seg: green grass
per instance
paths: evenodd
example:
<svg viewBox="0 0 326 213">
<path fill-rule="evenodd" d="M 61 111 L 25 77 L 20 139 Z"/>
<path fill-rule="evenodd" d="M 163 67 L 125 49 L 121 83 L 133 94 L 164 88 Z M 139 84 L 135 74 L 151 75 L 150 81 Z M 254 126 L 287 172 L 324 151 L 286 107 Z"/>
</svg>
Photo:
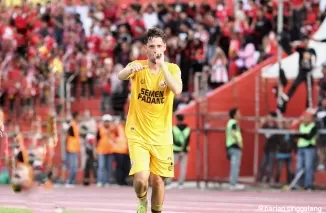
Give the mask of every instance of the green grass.
<svg viewBox="0 0 326 213">
<path fill-rule="evenodd" d="M 8 208 L 0 208 L 0 213 L 33 213 L 32 211 L 25 209 Z M 62 213 L 82 213 L 80 212 L 65 211 Z"/>
<path fill-rule="evenodd" d="M 8 208 L 0 208 L 0 213 L 34 213 L 31 211 L 26 209 L 22 209 Z"/>
</svg>

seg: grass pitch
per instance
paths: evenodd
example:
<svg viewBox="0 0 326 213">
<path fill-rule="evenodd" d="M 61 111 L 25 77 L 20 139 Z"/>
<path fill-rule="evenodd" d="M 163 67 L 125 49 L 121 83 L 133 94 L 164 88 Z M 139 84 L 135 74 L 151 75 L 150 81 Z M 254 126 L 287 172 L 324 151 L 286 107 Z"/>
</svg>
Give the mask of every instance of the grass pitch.
<svg viewBox="0 0 326 213">
<path fill-rule="evenodd" d="M 32 210 L 24 209 L 8 208 L 0 208 L 0 213 L 35 213 L 31 211 Z M 81 212 L 66 211 L 61 212 L 64 213 L 79 213 Z"/>
</svg>

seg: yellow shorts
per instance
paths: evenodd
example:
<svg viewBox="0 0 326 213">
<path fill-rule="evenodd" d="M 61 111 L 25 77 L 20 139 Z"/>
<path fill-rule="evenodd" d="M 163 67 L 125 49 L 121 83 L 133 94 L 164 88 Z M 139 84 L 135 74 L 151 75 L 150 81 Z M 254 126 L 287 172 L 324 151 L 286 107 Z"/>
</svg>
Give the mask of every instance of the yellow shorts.
<svg viewBox="0 0 326 213">
<path fill-rule="evenodd" d="M 147 144 L 143 142 L 137 141 L 128 141 L 129 153 L 131 161 L 131 169 L 129 175 L 133 175 L 136 173 L 144 171 L 149 171 L 154 174 L 163 177 L 174 177 L 174 162 L 173 145 L 153 145 Z"/>
</svg>

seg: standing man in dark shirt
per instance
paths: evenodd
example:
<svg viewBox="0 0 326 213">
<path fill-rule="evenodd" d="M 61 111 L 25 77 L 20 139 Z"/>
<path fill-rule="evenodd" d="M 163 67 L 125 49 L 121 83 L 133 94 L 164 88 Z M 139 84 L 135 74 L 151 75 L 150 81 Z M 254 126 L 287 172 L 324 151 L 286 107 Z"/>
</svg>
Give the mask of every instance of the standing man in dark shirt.
<svg viewBox="0 0 326 213">
<path fill-rule="evenodd" d="M 285 134 L 280 137 L 280 141 L 277 145 L 277 152 L 276 156 L 277 160 L 277 168 L 275 178 L 275 183 L 279 183 L 280 181 L 281 172 L 283 168 L 284 164 L 286 168 L 287 178 L 287 184 L 290 184 L 291 181 L 293 176 L 292 167 L 292 152 L 296 150 L 296 143 L 292 135 L 290 134 Z M 282 129 L 286 130 L 290 129 L 292 123 L 288 120 L 283 122 Z"/>
<path fill-rule="evenodd" d="M 94 134 L 90 133 L 88 128 L 84 126 L 81 127 L 84 129 L 85 134 L 83 134 L 83 137 L 86 155 L 86 160 L 84 170 L 84 178 L 83 183 L 86 187 L 87 186 L 89 185 L 91 181 L 90 177 L 92 173 L 95 181 L 97 177 L 96 162 L 95 154 L 96 144 L 96 139 Z"/>
<path fill-rule="evenodd" d="M 182 189 L 185 178 L 187 169 L 188 155 L 189 147 L 190 133 L 191 131 L 187 124 L 184 123 L 184 115 L 180 114 L 178 114 L 177 116 L 176 114 L 177 121 L 177 125 L 174 126 L 172 130 L 173 136 L 173 147 L 175 163 L 180 163 L 180 173 L 178 182 L 179 186 L 180 189 L 181 187 Z"/>
<path fill-rule="evenodd" d="M 275 134 L 265 134 L 266 140 L 266 142 L 264 148 L 264 155 L 261 164 L 259 172 L 258 179 L 259 182 L 263 182 L 263 179 L 265 175 L 266 177 L 266 182 L 269 183 L 270 182 L 273 175 L 274 167 L 275 164 L 276 148 L 280 140 L 280 136 Z M 276 121 L 277 116 L 275 112 L 271 112 L 268 116 L 266 121 L 262 126 L 263 129 L 279 129 L 279 127 Z"/>
<path fill-rule="evenodd" d="M 130 4 L 130 7 L 138 13 L 141 11 L 142 6 L 140 0 L 134 0 L 133 3 Z"/>
<path fill-rule="evenodd" d="M 216 47 L 219 42 L 219 40 L 221 36 L 221 29 L 219 25 L 218 20 L 217 20 L 213 18 L 213 20 L 212 18 L 213 23 L 209 28 L 208 30 L 210 35 L 208 41 L 207 55 L 206 60 L 208 64 L 214 56 L 216 51 Z"/>
<path fill-rule="evenodd" d="M 253 34 L 254 39 L 254 43 L 256 47 L 260 47 L 262 44 L 263 38 L 269 34 L 273 27 L 272 26 L 271 20 L 268 19 L 262 9 L 259 9 L 257 12 L 257 16 L 254 20 L 252 24 L 253 24 L 255 30 L 254 31 L 254 36 Z"/>
<path fill-rule="evenodd" d="M 181 75 L 183 82 L 183 92 L 188 92 L 189 88 L 189 79 L 191 67 L 192 59 L 191 61 L 192 47 L 192 40 L 190 40 L 189 35 L 186 33 L 180 33 L 179 36 L 179 41 L 178 45 L 180 56 L 180 60 L 179 64 L 181 71 Z M 187 25 L 183 24 L 185 25 L 180 25 L 184 28 L 189 29 Z"/>
<path fill-rule="evenodd" d="M 282 99 L 280 103 L 278 103 L 278 110 L 283 113 L 286 111 L 286 106 L 288 102 L 294 94 L 297 88 L 301 83 L 305 82 L 306 84 L 307 91 L 306 102 L 306 106 L 308 109 L 309 105 L 309 91 L 308 86 L 309 82 L 311 84 L 311 88 L 313 88 L 313 80 L 311 71 L 314 69 L 317 55 L 314 49 L 308 47 L 309 40 L 306 36 L 303 41 L 300 44 L 300 46 L 296 46 L 296 50 L 299 54 L 299 72 L 297 76 L 290 89 L 289 90 L 287 95 L 282 95 Z"/>
</svg>

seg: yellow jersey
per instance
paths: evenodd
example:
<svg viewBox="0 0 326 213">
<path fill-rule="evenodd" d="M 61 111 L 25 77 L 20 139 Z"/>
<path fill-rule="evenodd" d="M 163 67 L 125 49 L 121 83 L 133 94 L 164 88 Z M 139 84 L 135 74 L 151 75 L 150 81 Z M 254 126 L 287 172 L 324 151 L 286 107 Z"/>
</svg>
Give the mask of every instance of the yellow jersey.
<svg viewBox="0 0 326 213">
<path fill-rule="evenodd" d="M 152 73 L 149 68 L 133 73 L 130 77 L 131 83 L 131 92 L 129 108 L 126 124 L 126 136 L 129 141 L 139 141 L 154 145 L 164 145 L 173 144 L 172 127 L 172 121 L 174 94 L 168 87 L 164 79 L 163 71 L 156 74 Z M 173 76 L 181 81 L 181 72 L 179 67 L 175 64 L 165 62 L 169 70 Z M 148 64 L 148 60 L 138 60 L 130 63 L 129 66 L 136 62 L 146 65 Z"/>
</svg>

